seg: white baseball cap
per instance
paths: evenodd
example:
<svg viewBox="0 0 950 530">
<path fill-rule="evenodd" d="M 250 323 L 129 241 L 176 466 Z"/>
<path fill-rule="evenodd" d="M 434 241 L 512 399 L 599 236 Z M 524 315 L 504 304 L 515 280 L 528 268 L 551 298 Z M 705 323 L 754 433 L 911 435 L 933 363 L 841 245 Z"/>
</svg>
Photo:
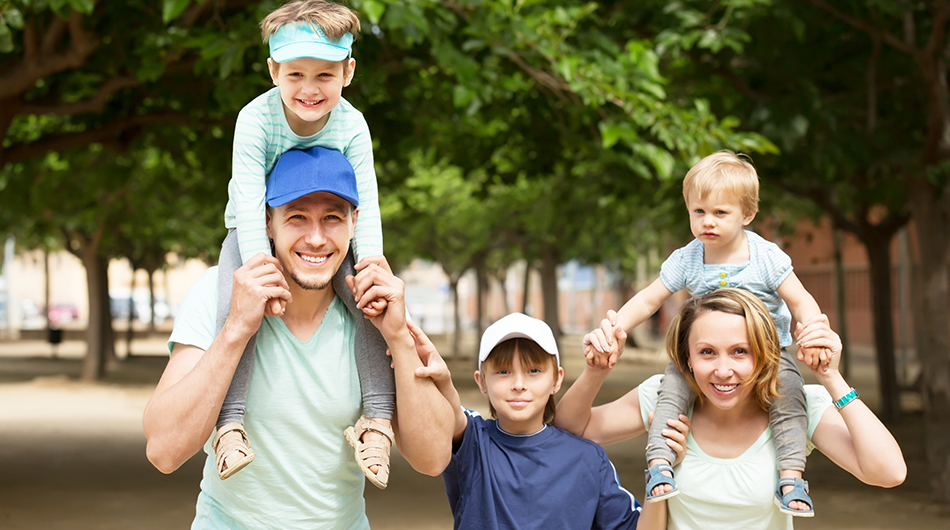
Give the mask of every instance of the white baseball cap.
<svg viewBox="0 0 950 530">
<path fill-rule="evenodd" d="M 551 329 L 544 321 L 530 317 L 522 313 L 511 313 L 493 323 L 484 332 L 481 339 L 478 361 L 480 370 L 481 365 L 495 347 L 502 342 L 515 338 L 525 338 L 533 341 L 549 354 L 555 356 L 558 366 L 560 366 L 557 344 Z"/>
</svg>

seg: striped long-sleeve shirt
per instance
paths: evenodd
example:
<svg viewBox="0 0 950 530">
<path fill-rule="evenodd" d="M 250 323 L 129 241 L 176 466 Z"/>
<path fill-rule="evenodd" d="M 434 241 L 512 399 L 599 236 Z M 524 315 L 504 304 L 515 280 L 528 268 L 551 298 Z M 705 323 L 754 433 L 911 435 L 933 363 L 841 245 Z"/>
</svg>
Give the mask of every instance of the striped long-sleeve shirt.
<svg viewBox="0 0 950 530">
<path fill-rule="evenodd" d="M 242 261 L 246 261 L 258 252 L 271 254 L 265 226 L 265 204 L 266 178 L 280 156 L 289 149 L 305 149 L 316 146 L 338 150 L 344 154 L 354 167 L 360 203 L 360 210 L 353 243 L 357 261 L 363 257 L 381 255 L 383 250 L 378 194 L 370 133 L 362 114 L 343 98 L 331 112 L 328 121 L 321 131 L 312 136 L 300 137 L 292 131 L 286 119 L 278 87 L 274 87 L 253 100 L 239 112 L 235 129 L 232 162 L 232 177 L 229 184 L 229 199 L 225 213 L 225 225 L 229 228 L 236 228 Z"/>
</svg>

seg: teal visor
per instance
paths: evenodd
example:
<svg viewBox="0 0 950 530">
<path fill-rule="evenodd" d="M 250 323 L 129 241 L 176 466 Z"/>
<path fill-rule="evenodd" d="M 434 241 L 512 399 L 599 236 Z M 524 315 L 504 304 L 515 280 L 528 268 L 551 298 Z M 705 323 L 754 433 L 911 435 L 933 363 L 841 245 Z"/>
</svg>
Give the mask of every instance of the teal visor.
<svg viewBox="0 0 950 530">
<path fill-rule="evenodd" d="M 312 58 L 330 61 L 341 61 L 351 56 L 353 37 L 351 33 L 344 34 L 340 39 L 335 41 L 328 39 L 321 29 L 316 25 L 304 22 L 283 25 L 269 38 L 270 56 L 276 62 L 281 63 L 302 58 Z"/>
</svg>

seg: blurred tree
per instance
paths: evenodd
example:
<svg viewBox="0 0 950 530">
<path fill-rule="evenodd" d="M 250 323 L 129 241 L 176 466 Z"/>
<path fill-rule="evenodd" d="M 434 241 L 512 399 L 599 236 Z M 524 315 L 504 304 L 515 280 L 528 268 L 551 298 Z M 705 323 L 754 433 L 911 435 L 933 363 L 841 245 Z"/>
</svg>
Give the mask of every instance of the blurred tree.
<svg viewBox="0 0 950 530">
<path fill-rule="evenodd" d="M 483 0 L 451 2 L 361 0 L 356 6 L 369 18 L 371 34 L 357 46 L 360 64 L 350 98 L 363 110 L 379 143 L 375 157 L 383 162 L 379 174 L 383 196 L 401 186 L 409 177 L 407 158 L 421 143 L 467 175 L 485 175 L 485 184 L 510 186 L 535 199 L 522 208 L 500 213 L 507 221 L 491 239 L 519 242 L 516 252 L 542 272 L 546 321 L 558 334 L 556 265 L 573 258 L 596 261 L 614 258 L 630 243 L 630 224 L 602 222 L 601 218 L 614 216 L 604 206 L 645 196 L 654 199 L 657 183 L 669 180 L 699 156 L 726 145 L 748 151 L 775 151 L 775 147 L 761 136 L 738 131 L 736 119 L 719 120 L 703 100 L 692 97 L 667 98 L 666 81 L 660 74 L 653 41 L 636 33 L 636 22 L 625 10 L 592 2 L 506 2 Z M 484 189 L 475 196 L 486 200 L 492 195 Z M 485 212 L 495 212 L 494 205 L 484 205 Z M 612 242 L 590 246 L 589 241 Z"/>
<path fill-rule="evenodd" d="M 81 258 L 87 271 L 89 299 L 88 353 L 82 377 L 97 378 L 113 355 L 113 335 L 109 310 L 107 260 L 130 251 L 161 255 L 163 247 L 174 243 L 187 255 L 208 254 L 206 249 L 222 235 L 211 236 L 210 229 L 220 227 L 220 213 L 211 225 L 205 212 L 221 212 L 224 204 L 233 117 L 242 104 L 268 85 L 260 53 L 245 54 L 247 48 L 260 49 L 254 28 L 259 18 L 256 4 L 218 0 L 196 3 L 169 1 L 159 5 L 144 1 L 116 3 L 87 0 L 0 1 L 0 120 L 1 210 L 5 210 L 6 225 L 60 236 L 66 248 Z M 151 171 L 149 159 L 172 156 L 179 169 L 202 173 L 201 183 L 175 178 L 165 181 L 176 190 L 160 193 L 135 181 Z M 117 228 L 124 223 L 140 246 L 135 249 L 117 247 Z M 178 224 L 179 230 L 173 237 L 160 227 Z M 41 212 L 44 218 L 37 222 L 28 218 Z M 155 241 L 151 236 L 166 237 L 168 241 Z"/>
</svg>

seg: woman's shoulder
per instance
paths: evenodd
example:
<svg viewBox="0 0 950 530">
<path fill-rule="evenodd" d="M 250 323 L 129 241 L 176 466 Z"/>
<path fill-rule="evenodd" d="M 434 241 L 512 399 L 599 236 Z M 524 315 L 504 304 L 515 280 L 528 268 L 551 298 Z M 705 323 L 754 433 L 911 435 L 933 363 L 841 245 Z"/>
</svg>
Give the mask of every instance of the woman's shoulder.
<svg viewBox="0 0 950 530">
<path fill-rule="evenodd" d="M 648 425 L 648 417 L 649 413 L 655 410 L 656 405 L 658 398 L 658 392 L 664 376 L 663 374 L 656 374 L 641 382 L 637 389 L 637 393 L 639 400 L 640 411 L 643 421 L 643 425 Z"/>
<path fill-rule="evenodd" d="M 816 384 L 808 384 L 803 386 L 806 404 L 806 414 L 808 422 L 808 429 L 807 434 L 809 441 L 814 431 L 821 419 L 824 413 L 828 408 L 833 406 L 833 401 L 830 394 L 823 386 Z"/>
</svg>

